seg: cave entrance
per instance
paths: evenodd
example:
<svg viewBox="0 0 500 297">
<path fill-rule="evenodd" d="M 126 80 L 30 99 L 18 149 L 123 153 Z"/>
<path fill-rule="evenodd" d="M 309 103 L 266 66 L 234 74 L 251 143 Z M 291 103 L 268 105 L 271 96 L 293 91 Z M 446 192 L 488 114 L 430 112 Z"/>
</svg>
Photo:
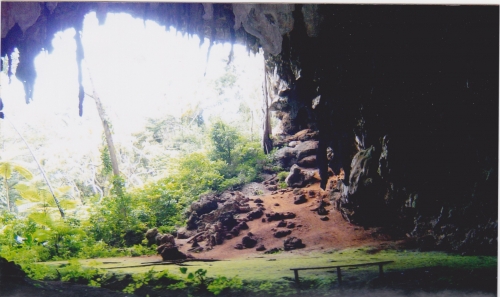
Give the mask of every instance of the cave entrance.
<svg viewBox="0 0 500 297">
<path fill-rule="evenodd" d="M 21 125 L 40 126 L 40 121 L 53 122 L 46 130 L 58 131 L 63 121 L 65 126 L 82 125 L 95 132 L 101 129 L 95 103 L 91 96 L 94 89 L 98 92 L 114 130 L 117 141 L 129 141 L 132 134 L 137 133 L 150 122 L 161 122 L 167 119 L 180 122 L 187 121 L 191 125 L 209 124 L 217 118 L 249 133 L 249 137 L 260 137 L 262 126 L 262 88 L 264 60 L 262 53 L 249 53 L 243 45 L 225 43 L 211 44 L 208 39 L 202 40 L 197 36 L 180 33 L 174 27 L 166 28 L 153 21 L 135 18 L 125 13 L 108 13 L 105 21 L 101 26 L 94 11 L 85 16 L 81 33 L 71 29 L 56 34 L 52 42 L 54 49 L 52 53 L 43 50 L 34 60 L 37 74 L 31 103 L 26 105 L 22 99 L 24 91 L 21 83 L 13 75 L 11 84 L 5 85 L 3 95 L 5 113 Z M 78 119 L 78 73 L 75 34 L 80 34 L 84 55 L 82 63 L 82 76 L 85 95 L 82 118 Z M 101 142 L 100 137 L 93 137 L 88 143 Z"/>
</svg>

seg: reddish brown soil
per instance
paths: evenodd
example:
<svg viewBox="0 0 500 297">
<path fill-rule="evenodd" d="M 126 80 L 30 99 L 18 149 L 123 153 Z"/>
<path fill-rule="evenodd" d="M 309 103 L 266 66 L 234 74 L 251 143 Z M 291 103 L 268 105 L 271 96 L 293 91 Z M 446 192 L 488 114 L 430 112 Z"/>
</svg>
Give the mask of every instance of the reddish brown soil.
<svg viewBox="0 0 500 297">
<path fill-rule="evenodd" d="M 260 198 L 265 208 L 265 213 L 276 212 L 292 212 L 296 214 L 296 218 L 285 220 L 295 222 L 297 227 L 293 228 L 291 234 L 283 238 L 276 238 L 272 235 L 278 230 L 289 230 L 285 227 L 277 228 L 278 221 L 264 222 L 260 219 L 247 222 L 249 229 L 241 232 L 239 236 L 226 241 L 221 245 L 217 245 L 211 250 L 193 254 L 197 258 L 231 259 L 232 258 L 245 257 L 249 255 L 264 252 L 257 252 L 255 248 L 239 250 L 233 247 L 240 242 L 243 236 L 250 232 L 259 239 L 257 246 L 263 244 L 267 250 L 274 248 L 283 248 L 284 239 L 290 237 L 298 237 L 307 246 L 299 251 L 306 253 L 312 251 L 338 249 L 370 245 L 377 246 L 391 239 L 387 236 L 380 235 L 373 229 L 367 229 L 351 224 L 343 219 L 340 213 L 334 209 L 333 204 L 325 207 L 330 213 L 326 216 L 329 220 L 325 221 L 319 219 L 325 216 L 321 216 L 316 212 L 310 210 L 317 207 L 321 199 L 329 202 L 328 191 L 323 191 L 317 183 L 302 188 L 302 192 L 307 196 L 307 202 L 302 204 L 294 204 L 294 195 L 292 189 L 287 189 L 286 193 L 269 194 L 250 197 L 250 206 L 257 206 L 253 200 Z M 177 244 L 182 252 L 187 253 L 191 245 L 185 240 L 176 240 Z M 339 176 L 334 176 L 331 180 L 337 181 Z M 205 247 L 205 242 L 200 242 L 201 247 Z M 246 216 L 242 213 L 241 217 Z"/>
</svg>

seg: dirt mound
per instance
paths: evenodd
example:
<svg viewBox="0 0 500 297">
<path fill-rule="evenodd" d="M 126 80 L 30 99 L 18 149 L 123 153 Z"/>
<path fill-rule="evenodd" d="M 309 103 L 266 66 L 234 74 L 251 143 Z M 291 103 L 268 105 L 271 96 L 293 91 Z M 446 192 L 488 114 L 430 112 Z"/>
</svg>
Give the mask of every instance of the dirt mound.
<svg viewBox="0 0 500 297">
<path fill-rule="evenodd" d="M 334 207 L 330 201 L 329 190 L 324 191 L 320 188 L 320 184 L 317 182 L 301 188 L 280 189 L 267 194 L 245 196 L 245 201 L 252 210 L 246 213 L 236 213 L 232 216 L 236 222 L 245 222 L 245 229 L 240 229 L 237 235 L 225 237 L 223 243 L 213 246 L 206 237 L 196 243 L 201 246 L 210 246 L 211 249 L 198 250 L 192 255 L 197 258 L 206 258 L 225 259 L 242 257 L 275 249 L 290 249 L 284 246 L 285 241 L 290 242 L 291 238 L 295 238 L 292 242 L 298 242 L 297 247 L 293 252 L 305 253 L 315 250 L 327 250 L 369 245 L 376 245 L 391 239 L 387 236 L 380 235 L 377 229 L 371 228 L 366 229 L 349 223 L 343 219 L 341 214 Z M 180 251 L 187 253 L 192 252 L 192 239 L 176 239 Z M 330 181 L 330 187 L 335 185 L 342 176 L 331 176 Z M 298 204 L 294 202 L 299 198 L 306 202 Z M 252 245 L 247 245 L 248 237 L 252 238 Z"/>
</svg>

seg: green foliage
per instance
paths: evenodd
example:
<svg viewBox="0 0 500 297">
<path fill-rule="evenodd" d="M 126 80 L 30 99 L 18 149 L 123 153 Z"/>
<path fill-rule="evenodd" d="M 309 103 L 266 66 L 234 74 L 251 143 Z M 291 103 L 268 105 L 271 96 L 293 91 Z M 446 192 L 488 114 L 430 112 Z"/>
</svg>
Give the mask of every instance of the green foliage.
<svg viewBox="0 0 500 297">
<path fill-rule="evenodd" d="M 115 180 L 113 190 L 113 195 L 103 200 L 103 202 L 92 210 L 89 221 L 85 226 L 88 231 L 95 240 L 104 242 L 109 245 L 118 247 L 129 246 L 142 242 L 142 237 L 148 226 L 140 219 L 141 211 L 135 205 L 131 194 L 124 192 L 119 180 Z"/>
<path fill-rule="evenodd" d="M 106 145 L 102 147 L 100 151 L 101 153 L 102 169 L 102 175 L 106 176 L 110 174 L 112 171 L 112 164 L 108 147 L 107 145 Z"/>
<path fill-rule="evenodd" d="M 243 288 L 243 283 L 241 279 L 236 276 L 237 277 L 228 278 L 224 276 L 219 276 L 212 281 L 210 283 L 207 287 L 208 291 L 212 293 L 217 296 L 223 292 L 231 290 L 232 293 L 236 293 L 234 292 L 240 290 Z"/>
<path fill-rule="evenodd" d="M 290 172 L 284 171 L 282 171 L 277 174 L 278 181 L 283 182 L 284 182 L 287 177 L 288 177 L 289 173 Z"/>
<path fill-rule="evenodd" d="M 218 119 L 212 126 L 210 133 L 210 138 L 214 149 L 212 153 L 216 159 L 220 159 L 224 161 L 228 164 L 232 164 L 233 158 L 234 150 L 238 143 L 240 137 L 236 130 Z"/>
<path fill-rule="evenodd" d="M 123 292 L 132 294 L 138 289 L 144 286 L 149 284 L 149 283 L 154 277 L 154 268 L 153 266 L 150 270 L 145 273 L 136 274 L 132 275 L 133 281 L 133 282 L 128 285 L 123 291 Z"/>
<path fill-rule="evenodd" d="M 173 290 L 182 289 L 186 288 L 185 283 L 180 280 L 177 276 L 171 274 L 166 270 L 159 272 L 154 272 L 154 267 L 146 272 L 132 275 L 132 282 L 127 285 L 123 292 L 132 294 L 137 291 L 137 290 L 147 286 L 154 290 L 162 290 L 168 289 Z"/>
</svg>

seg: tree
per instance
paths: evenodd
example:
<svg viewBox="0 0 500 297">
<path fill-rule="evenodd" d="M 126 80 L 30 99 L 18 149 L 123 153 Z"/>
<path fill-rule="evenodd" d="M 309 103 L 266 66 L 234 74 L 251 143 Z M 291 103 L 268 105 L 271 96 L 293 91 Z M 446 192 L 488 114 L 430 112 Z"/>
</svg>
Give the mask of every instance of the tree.
<svg viewBox="0 0 500 297">
<path fill-rule="evenodd" d="M 266 68 L 264 65 L 264 69 L 263 98 L 264 102 L 263 109 L 263 117 L 264 123 L 262 140 L 262 144 L 265 154 L 269 154 L 273 147 L 273 143 L 270 137 L 271 133 L 272 135 L 272 130 L 270 120 L 269 106 L 268 85 L 268 81 Z"/>
<path fill-rule="evenodd" d="M 4 180 L 4 186 L 6 197 L 7 208 L 10 213 L 11 207 L 9 193 L 9 187 L 8 180 L 12 177 L 12 172 L 16 172 L 28 180 L 32 179 L 33 175 L 28 169 L 18 163 L 11 161 L 5 160 L 0 162 L 0 175 Z"/>
<path fill-rule="evenodd" d="M 239 140 L 239 136 L 236 130 L 218 119 L 213 125 L 210 134 L 211 141 L 214 147 L 214 152 L 216 158 L 224 160 L 228 164 L 232 164 L 232 155 L 233 151 Z"/>
<path fill-rule="evenodd" d="M 88 69 L 90 81 L 92 86 L 93 92 L 91 96 L 95 101 L 99 116 L 100 116 L 104 131 L 106 140 L 111 161 L 114 176 L 119 176 L 120 173 L 117 160 L 116 153 L 111 131 L 110 126 L 109 120 L 107 118 L 105 111 L 98 94 L 94 86 L 92 78 L 90 74 L 90 70 Z"/>
<path fill-rule="evenodd" d="M 32 156 L 44 178 L 47 185 L 51 193 L 55 203 L 57 206 L 61 215 L 61 218 L 65 218 L 64 212 L 60 205 L 59 201 L 58 200 L 55 195 L 54 191 L 49 181 L 47 176 L 40 163 L 36 157 L 30 146 L 26 140 L 19 131 L 10 120 L 9 122 L 14 129 L 18 134 L 25 144 Z"/>
</svg>

